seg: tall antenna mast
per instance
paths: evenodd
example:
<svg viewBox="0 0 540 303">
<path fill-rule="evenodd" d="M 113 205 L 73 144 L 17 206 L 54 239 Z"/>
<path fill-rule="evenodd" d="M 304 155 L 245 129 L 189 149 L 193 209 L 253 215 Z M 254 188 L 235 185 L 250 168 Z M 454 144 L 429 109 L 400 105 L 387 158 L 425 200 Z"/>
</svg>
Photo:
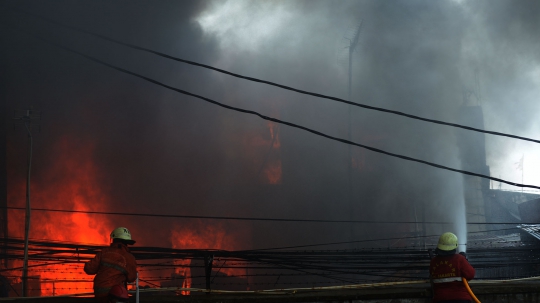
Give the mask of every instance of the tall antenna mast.
<svg viewBox="0 0 540 303">
<path fill-rule="evenodd" d="M 479 71 L 478 67 L 477 66 L 474 71 L 475 89 L 475 96 L 479 106 L 481 102 L 480 80 Z"/>
<path fill-rule="evenodd" d="M 349 43 L 348 77 L 348 100 L 352 102 L 352 60 L 353 54 L 357 47 L 363 20 L 361 20 L 357 28 L 356 28 L 352 39 L 348 39 Z M 354 211 L 352 195 L 352 147 L 353 146 L 349 145 L 348 150 L 348 157 L 347 161 L 348 171 L 348 195 L 349 213 L 351 221 L 354 220 Z M 348 139 L 350 142 L 352 138 L 351 129 L 351 110 L 352 106 L 349 104 L 348 113 Z M 350 237 L 350 242 L 354 241 L 354 224 L 351 224 Z"/>
<path fill-rule="evenodd" d="M 349 39 L 350 42 L 348 47 L 349 49 L 349 57 L 348 76 L 348 100 L 351 101 L 351 93 L 352 71 L 352 55 L 353 53 L 356 49 L 358 42 L 360 34 L 360 32 L 363 20 L 361 20 L 360 24 L 359 24 L 354 33 L 353 39 Z M 349 108 L 350 110 L 350 105 Z M 350 121 L 349 124 L 350 126 Z M 350 140 L 350 135 L 349 138 Z"/>
</svg>

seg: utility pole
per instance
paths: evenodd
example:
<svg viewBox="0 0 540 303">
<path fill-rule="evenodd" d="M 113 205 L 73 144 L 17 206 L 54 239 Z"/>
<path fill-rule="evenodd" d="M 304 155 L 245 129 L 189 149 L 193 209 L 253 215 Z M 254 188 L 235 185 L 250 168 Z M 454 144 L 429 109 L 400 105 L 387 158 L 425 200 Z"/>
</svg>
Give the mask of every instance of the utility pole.
<svg viewBox="0 0 540 303">
<path fill-rule="evenodd" d="M 19 122 L 24 124 L 28 134 L 28 160 L 27 158 L 28 166 L 27 174 L 26 191 L 26 201 L 25 224 L 25 233 L 24 256 L 23 266 L 22 281 L 22 296 L 27 298 L 28 294 L 28 251 L 29 241 L 30 219 L 31 214 L 30 199 L 30 181 L 31 171 L 32 153 L 32 149 L 33 139 L 31 131 L 32 127 L 32 120 L 37 118 L 41 118 L 40 114 L 37 114 L 34 112 L 32 107 L 29 107 L 22 116 L 15 116 L 13 120 L 18 120 Z"/>
<path fill-rule="evenodd" d="M 7 201 L 7 124 L 7 86 L 8 88 L 7 73 L 0 73 L 0 236 L 2 239 L 2 248 L 0 252 L 5 257 L 1 262 L 5 268 L 8 268 L 7 248 L 8 232 Z M 8 70 L 7 66 L 1 65 L 0 69 Z"/>
<path fill-rule="evenodd" d="M 349 44 L 348 77 L 348 100 L 352 102 L 352 93 L 351 89 L 352 79 L 352 60 L 353 54 L 356 49 L 358 42 L 363 19 L 356 29 L 353 38 L 349 39 Z M 347 161 L 348 171 L 348 195 L 349 213 L 351 221 L 355 220 L 354 215 L 354 210 L 352 192 L 352 147 L 350 144 L 348 147 L 348 157 Z M 348 139 L 350 142 L 352 138 L 351 127 L 351 113 L 352 105 L 348 105 Z M 354 233 L 354 223 L 351 223 L 350 236 L 350 240 L 351 242 L 355 240 Z"/>
</svg>

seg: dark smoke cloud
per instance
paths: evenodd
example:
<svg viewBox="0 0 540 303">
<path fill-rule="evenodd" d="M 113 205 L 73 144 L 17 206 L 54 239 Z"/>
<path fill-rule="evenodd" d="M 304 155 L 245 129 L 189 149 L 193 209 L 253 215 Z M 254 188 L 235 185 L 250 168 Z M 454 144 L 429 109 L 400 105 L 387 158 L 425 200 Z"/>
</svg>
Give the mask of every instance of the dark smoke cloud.
<svg viewBox="0 0 540 303">
<path fill-rule="evenodd" d="M 51 144 L 63 136 L 95 144 L 94 160 L 102 172 L 101 186 L 115 199 L 112 209 L 138 212 L 395 221 L 428 220 L 454 220 L 451 214 L 462 195 L 460 175 L 409 163 L 353 148 L 352 153 L 363 165 L 352 174 L 352 207 L 347 200 L 347 146 L 279 125 L 283 174 L 281 186 L 261 184 L 260 171 L 269 149 L 254 147 L 253 140 L 270 138 L 267 121 L 215 107 L 110 70 L 3 28 L 6 48 L 2 64 L 9 83 L 7 94 L 10 110 L 36 103 L 45 114 L 41 133 L 37 135 L 35 181 L 46 186 L 45 173 L 55 158 Z M 474 68 L 479 70 L 487 126 L 500 131 L 528 132 L 538 105 L 524 98 L 517 108 L 508 99 L 532 88 L 524 69 L 538 64 L 537 3 L 501 1 L 333 1 L 212 2 L 196 1 L 170 2 L 58 2 L 54 4 L 20 0 L 9 5 L 145 47 L 252 76 L 347 99 L 347 64 L 335 60 L 343 56 L 343 36 L 351 33 L 347 29 L 363 20 L 359 48 L 354 55 L 352 100 L 448 121 L 458 121 L 457 112 L 463 101 L 463 88 L 474 86 Z M 78 34 L 3 9 L 2 16 L 8 22 L 34 29 L 50 38 L 161 81 L 226 103 L 251 109 L 346 138 L 348 107 L 236 79 L 168 61 Z M 394 152 L 460 168 L 454 130 L 364 110 L 352 108 L 352 140 Z M 248 225 L 231 225 L 227 228 L 249 228 L 253 237 L 245 242 L 246 248 L 344 241 L 351 240 L 351 226 L 343 225 L 253 223 Z M 403 236 L 409 225 L 363 225 L 354 227 L 353 239 L 370 239 Z M 10 179 L 24 179 L 24 136 L 15 132 L 10 134 Z M 151 245 L 168 245 L 167 236 L 153 237 L 153 228 L 133 227 Z M 218 27 L 206 28 L 202 18 L 220 11 L 226 17 Z M 492 150 L 510 150 L 513 146 L 506 139 L 489 145 L 494 164 L 500 155 Z M 173 221 L 146 220 L 144 225 L 171 228 Z M 427 234 L 435 234 L 452 226 L 436 226 Z M 257 28 L 263 19 L 272 26 Z M 188 220 L 173 223 L 191 224 Z"/>
</svg>

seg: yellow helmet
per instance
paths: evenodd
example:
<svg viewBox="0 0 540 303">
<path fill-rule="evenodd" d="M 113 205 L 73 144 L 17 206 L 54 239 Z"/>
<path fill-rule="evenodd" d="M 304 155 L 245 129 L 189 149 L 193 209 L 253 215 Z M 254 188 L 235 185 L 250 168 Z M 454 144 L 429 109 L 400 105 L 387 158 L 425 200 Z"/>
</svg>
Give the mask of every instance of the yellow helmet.
<svg viewBox="0 0 540 303">
<path fill-rule="evenodd" d="M 132 240 L 130 231 L 127 228 L 123 227 L 118 227 L 112 231 L 110 235 L 111 241 L 114 239 L 120 239 L 124 241 L 129 244 L 133 244 L 137 241 Z"/>
<path fill-rule="evenodd" d="M 439 249 L 443 251 L 450 251 L 458 248 L 458 239 L 456 235 L 450 232 L 446 232 L 441 235 L 438 242 L 437 247 Z"/>
</svg>

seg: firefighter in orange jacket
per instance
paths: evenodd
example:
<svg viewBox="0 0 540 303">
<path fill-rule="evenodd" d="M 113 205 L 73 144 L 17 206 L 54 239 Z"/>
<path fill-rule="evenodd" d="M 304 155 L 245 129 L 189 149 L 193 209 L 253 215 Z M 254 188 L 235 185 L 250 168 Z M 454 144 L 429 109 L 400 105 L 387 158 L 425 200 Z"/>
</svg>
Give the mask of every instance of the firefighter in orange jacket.
<svg viewBox="0 0 540 303">
<path fill-rule="evenodd" d="M 436 251 L 436 256 L 430 261 L 430 277 L 433 283 L 433 289 L 434 293 L 433 302 L 448 303 L 462 303 L 471 302 L 472 298 L 462 282 L 462 278 L 469 280 L 473 279 L 475 275 L 475 269 L 471 266 L 466 258 L 465 253 L 456 254 L 458 243 L 457 235 L 447 232 L 440 236 Z"/>
<path fill-rule="evenodd" d="M 92 275 L 96 275 L 94 279 L 94 293 L 98 302 L 107 302 L 107 297 L 112 287 L 116 285 L 126 286 L 126 282 L 131 282 L 135 281 L 137 273 L 137 266 L 135 258 L 130 252 L 127 245 L 133 245 L 135 242 L 131 237 L 130 231 L 124 227 L 118 227 L 110 234 L 111 242 L 109 247 L 103 248 L 101 252 L 97 253 L 95 257 L 85 264 L 84 269 L 85 273 Z"/>
</svg>

